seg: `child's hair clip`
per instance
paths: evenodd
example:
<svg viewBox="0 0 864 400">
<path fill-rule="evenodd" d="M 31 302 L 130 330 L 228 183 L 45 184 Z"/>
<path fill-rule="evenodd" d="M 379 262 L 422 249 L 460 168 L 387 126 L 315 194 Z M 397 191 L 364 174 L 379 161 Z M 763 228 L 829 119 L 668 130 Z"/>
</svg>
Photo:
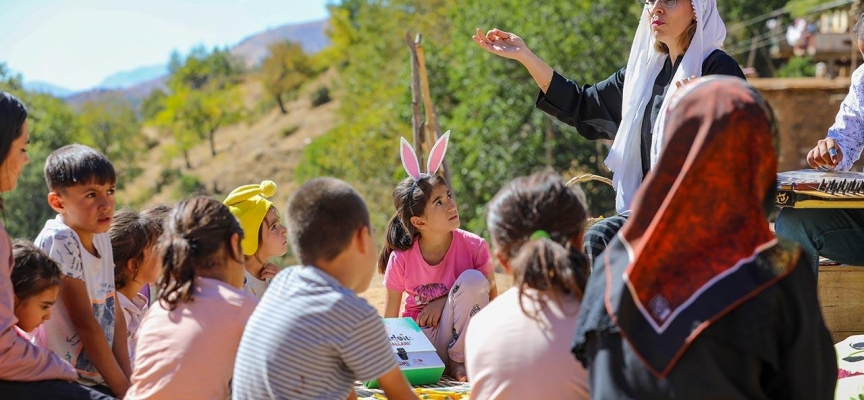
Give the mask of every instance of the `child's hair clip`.
<svg viewBox="0 0 864 400">
<path fill-rule="evenodd" d="M 416 181 L 420 181 L 422 173 L 420 169 L 419 161 L 413 148 L 404 137 L 401 137 L 400 154 L 403 167 L 410 177 Z M 427 174 L 433 175 L 437 173 L 443 163 L 449 141 L 449 136 L 450 132 L 449 130 L 438 139 L 430 152 L 429 158 L 427 164 Z"/>
</svg>

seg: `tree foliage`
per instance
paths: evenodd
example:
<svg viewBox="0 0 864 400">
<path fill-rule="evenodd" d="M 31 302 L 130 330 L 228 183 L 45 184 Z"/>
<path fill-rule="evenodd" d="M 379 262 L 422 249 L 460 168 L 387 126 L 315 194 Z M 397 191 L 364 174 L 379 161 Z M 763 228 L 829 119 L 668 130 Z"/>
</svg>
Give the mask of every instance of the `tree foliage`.
<svg viewBox="0 0 864 400">
<path fill-rule="evenodd" d="M 725 0 L 717 2 L 718 11 L 726 23 L 727 29 L 727 37 L 724 49 L 732 55 L 742 66 L 747 66 L 752 54 L 753 66 L 758 71 L 760 76 L 770 76 L 774 70 L 774 62 L 770 57 L 766 47 L 774 40 L 784 40 L 782 36 L 784 31 L 771 31 L 767 25 L 767 16 L 774 11 L 782 9 L 786 4 L 788 0 L 763 0 L 759 1 L 745 0 Z M 781 13 L 774 17 L 782 21 L 787 17 Z M 762 46 L 754 50 L 751 45 Z"/>
<path fill-rule="evenodd" d="M 83 144 L 91 146 L 106 155 L 113 163 L 117 172 L 119 188 L 139 174 L 141 169 L 135 165 L 141 149 L 144 145 L 143 138 L 140 134 L 142 125 L 131 105 L 121 99 L 111 98 L 102 99 L 85 103 L 79 112 L 80 132 L 79 139 Z"/>
<path fill-rule="evenodd" d="M 2 214 L 4 226 L 12 237 L 34 239 L 48 219 L 52 218 L 57 214 L 48 206 L 47 199 L 48 192 L 43 173 L 44 161 L 53 150 L 78 140 L 80 126 L 77 116 L 63 101 L 49 95 L 24 91 L 21 76 L 10 74 L 4 64 L 0 63 L 0 90 L 9 92 L 25 103 L 28 109 L 28 118 L 27 122 L 30 142 L 28 149 L 30 164 L 25 166 L 19 178 L 17 187 L 14 191 L 2 194 L 3 208 Z"/>
<path fill-rule="evenodd" d="M 304 82 L 310 78 L 314 73 L 312 61 L 299 44 L 289 41 L 274 43 L 268 47 L 269 55 L 262 61 L 260 77 L 263 88 L 278 104 L 282 113 L 287 114 L 284 104 L 284 96 L 293 96 Z"/>
<path fill-rule="evenodd" d="M 502 185 L 514 177 L 548 166 L 562 172 L 574 169 L 598 173 L 597 146 L 579 137 L 573 128 L 561 126 L 533 108 L 538 89 L 520 64 L 486 54 L 469 39 L 477 26 L 487 30 L 496 27 L 515 32 L 527 40 L 531 48 L 564 74 L 586 83 L 604 78 L 623 66 L 635 25 L 637 4 L 612 0 L 556 2 L 504 0 L 492 6 L 479 0 L 453 1 L 355 1 L 331 8 L 331 36 L 335 62 L 340 66 L 339 84 L 342 124 L 307 148 L 297 176 L 301 181 L 317 175 L 335 175 L 355 182 L 369 198 L 376 222 L 382 224 L 393 211 L 389 194 L 403 176 L 397 151 L 399 135 L 411 139 L 410 54 L 405 43 L 405 31 L 422 33 L 432 97 L 442 128 L 453 132 L 448 160 L 453 171 L 453 184 L 465 228 L 478 232 L 484 231 L 483 206 Z M 598 210 L 614 209 L 610 190 L 599 189 Z M 547 159 L 547 131 L 552 130 L 553 158 Z M 627 18 L 632 24 L 620 23 Z"/>
<path fill-rule="evenodd" d="M 215 133 L 218 128 L 240 121 L 245 116 L 245 107 L 238 85 L 243 76 L 242 64 L 226 50 L 216 48 L 209 52 L 202 45 L 192 49 L 185 58 L 174 52 L 169 61 L 169 70 L 171 74 L 168 80 L 170 94 L 161 99 L 161 108 L 151 104 L 152 109 L 158 109 L 153 118 L 154 125 L 170 133 L 174 138 L 176 150 L 184 156 L 187 168 L 192 168 L 189 151 L 195 144 L 205 139 L 209 140 L 211 155 L 216 156 Z"/>
</svg>

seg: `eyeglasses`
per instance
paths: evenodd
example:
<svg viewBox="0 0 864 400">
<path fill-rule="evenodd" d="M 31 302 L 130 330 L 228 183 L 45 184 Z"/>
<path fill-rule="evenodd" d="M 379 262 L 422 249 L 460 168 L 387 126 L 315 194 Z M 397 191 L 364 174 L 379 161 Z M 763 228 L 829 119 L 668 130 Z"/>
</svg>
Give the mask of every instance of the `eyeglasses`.
<svg viewBox="0 0 864 400">
<path fill-rule="evenodd" d="M 677 4 L 679 0 L 638 0 L 638 2 L 647 8 L 652 8 L 657 7 L 658 3 L 664 7 L 665 9 L 669 9 L 674 8 Z"/>
</svg>

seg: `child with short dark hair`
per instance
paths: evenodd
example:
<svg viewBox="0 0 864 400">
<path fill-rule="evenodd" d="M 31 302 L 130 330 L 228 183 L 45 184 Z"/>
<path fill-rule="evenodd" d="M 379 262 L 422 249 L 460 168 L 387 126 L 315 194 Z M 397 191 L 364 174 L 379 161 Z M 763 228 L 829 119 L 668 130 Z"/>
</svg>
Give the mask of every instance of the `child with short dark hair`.
<svg viewBox="0 0 864 400">
<path fill-rule="evenodd" d="M 14 310 L 18 321 L 16 325 L 20 331 L 28 333 L 32 332 L 45 321 L 51 318 L 51 309 L 59 295 L 62 275 L 59 265 L 31 243 L 23 240 L 16 240 L 12 247 L 13 265 L 11 277 L 15 297 Z"/>
<path fill-rule="evenodd" d="M 111 240 L 114 258 L 115 283 L 117 291 L 117 297 L 127 325 L 127 341 L 129 352 L 130 364 L 134 366 L 135 354 L 135 345 L 137 338 L 137 330 L 149 304 L 149 299 L 139 292 L 146 285 L 155 283 L 161 273 L 161 265 L 157 260 L 153 251 L 161 230 L 161 222 L 130 209 L 124 209 L 115 213 L 113 222 L 108 233 Z"/>
<path fill-rule="evenodd" d="M 237 220 L 223 204 L 209 197 L 195 197 L 179 203 L 165 222 L 164 231 L 156 245 L 156 254 L 163 267 L 158 301 L 152 305 L 140 325 L 137 342 L 135 368 L 127 399 L 224 399 L 230 396 L 230 383 L 237 349 L 246 321 L 257 303 L 256 299 L 243 291 L 244 261 L 241 245 L 243 232 Z"/>
<path fill-rule="evenodd" d="M 15 292 L 11 278 L 12 272 L 13 244 L 1 222 L 0 225 L 0 391 L 4 400 L 27 399 L 86 399 L 91 400 L 109 397 L 73 382 L 78 376 L 74 368 L 50 350 L 35 345 L 28 340 L 29 335 L 22 336 L 15 325 L 18 321 L 15 314 Z M 0 91 L 0 196 L 15 189 L 19 177 L 29 160 L 27 149 L 30 139 L 28 131 L 27 110 L 22 102 L 10 94 Z M 0 200 L 0 212 L 10 212 Z"/>
<path fill-rule="evenodd" d="M 48 320 L 37 332 L 37 341 L 71 363 L 78 371 L 80 383 L 89 386 L 107 386 L 106 390 L 121 398 L 128 388 L 130 369 L 126 336 L 126 325 L 115 294 L 113 251 L 108 233 L 113 218 L 115 202 L 115 171 L 109 160 L 102 154 L 90 147 L 74 144 L 57 149 L 47 157 L 44 171 L 49 190 L 48 203 L 59 215 L 47 222 L 34 243 L 61 265 L 64 276 L 55 318 Z"/>
<path fill-rule="evenodd" d="M 378 380 L 390 399 L 416 399 L 397 364 L 384 327 L 375 309 L 356 294 L 368 288 L 374 269 L 376 251 L 366 204 L 357 192 L 347 184 L 334 178 L 319 178 L 307 182 L 293 194 L 288 207 L 288 227 L 290 244 L 303 266 L 288 268 L 279 273 L 268 288 L 268 293 L 248 321 L 238 351 L 233 380 L 233 399 L 291 398 L 296 399 L 335 399 L 356 398 L 352 388 L 355 381 Z"/>
</svg>

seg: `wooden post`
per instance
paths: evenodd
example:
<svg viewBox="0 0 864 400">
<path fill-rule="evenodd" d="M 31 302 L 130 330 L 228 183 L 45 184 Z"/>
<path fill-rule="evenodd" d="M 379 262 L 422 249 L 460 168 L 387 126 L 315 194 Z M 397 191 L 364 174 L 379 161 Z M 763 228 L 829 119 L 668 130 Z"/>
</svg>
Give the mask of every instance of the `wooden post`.
<svg viewBox="0 0 864 400">
<path fill-rule="evenodd" d="M 424 159 L 427 153 L 423 152 L 421 144 L 424 140 L 422 130 L 422 117 L 420 109 L 420 82 L 417 52 L 414 42 L 411 37 L 410 33 L 406 33 L 406 41 L 408 46 L 411 51 L 411 62 L 412 78 L 411 82 L 412 96 L 412 116 L 413 144 L 421 169 L 425 164 Z"/>
<path fill-rule="evenodd" d="M 422 34 L 418 33 L 412 43 L 410 38 L 410 34 L 406 34 L 406 38 L 409 42 L 409 48 L 412 52 L 412 95 L 413 117 L 415 122 L 420 119 L 419 102 L 418 97 L 422 95 L 425 111 L 425 120 L 419 128 L 415 125 L 415 141 L 414 146 L 419 158 L 421 158 L 421 166 L 425 166 L 421 157 L 425 157 L 442 134 L 431 98 L 428 76 L 425 63 L 425 56 L 422 44 Z M 450 168 L 445 158 L 439 171 L 452 187 Z M 415 91 L 415 84 L 419 87 Z"/>
</svg>

